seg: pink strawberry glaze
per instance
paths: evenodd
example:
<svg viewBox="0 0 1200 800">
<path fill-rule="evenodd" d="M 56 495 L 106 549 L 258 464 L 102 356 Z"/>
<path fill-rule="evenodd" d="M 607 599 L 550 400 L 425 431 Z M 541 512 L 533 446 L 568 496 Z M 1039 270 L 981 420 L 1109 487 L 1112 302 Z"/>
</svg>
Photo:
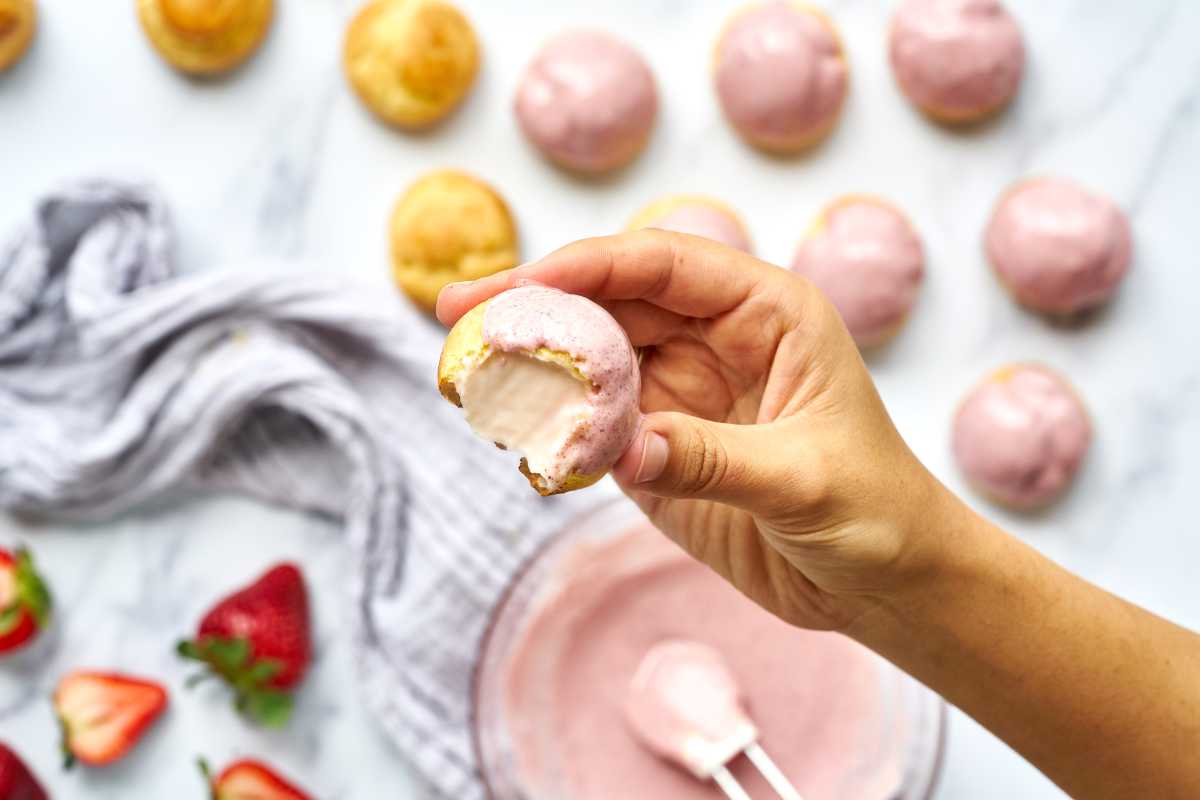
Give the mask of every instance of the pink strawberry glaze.
<svg viewBox="0 0 1200 800">
<path fill-rule="evenodd" d="M 906 0 L 894 15 L 890 32 L 889 53 L 893 71 L 903 91 L 919 106 L 934 113 L 963 119 L 983 115 L 1006 104 L 1017 92 L 1024 71 L 1025 51 L 1020 27 L 999 0 Z"/>
<path fill-rule="evenodd" d="M 746 234 L 738 220 L 726 211 L 708 204 L 696 202 L 681 205 L 649 223 L 649 227 L 704 237 L 746 252 L 751 252 L 752 246 Z"/>
<path fill-rule="evenodd" d="M 855 340 L 862 346 L 877 344 L 892 334 L 913 308 L 924 273 L 924 255 L 921 241 L 903 214 L 884 202 L 867 199 L 849 199 L 835 203 L 826 211 L 821 228 L 800 243 L 791 265 L 792 270 L 808 278 L 824 292 L 838 310 Z"/>
<path fill-rule="evenodd" d="M 591 381 L 593 388 L 589 398 L 590 414 L 585 423 L 563 447 L 559 464 L 546 478 L 558 484 L 571 474 L 590 475 L 610 468 L 629 444 L 639 424 L 640 374 L 636 354 L 624 330 L 604 309 L 587 298 L 544 286 L 526 286 L 508 290 L 492 298 L 484 312 L 483 337 L 486 344 L 502 352 L 531 352 L 543 347 L 570 355 L 579 371 Z"/>
<path fill-rule="evenodd" d="M 1132 257 L 1132 234 L 1125 214 L 1107 198 L 1090 192 L 1067 179 L 1046 177 L 1026 181 L 1008 192 L 994 212 L 984 237 L 988 256 L 1003 281 L 1023 305 L 1052 314 L 1072 314 L 1098 305 L 1109 299 L 1129 269 Z"/>
<path fill-rule="evenodd" d="M 838 39 L 819 15 L 789 3 L 775 2 L 736 13 L 723 33 L 717 46 L 715 85 L 721 105 L 734 127 L 749 141 L 769 147 L 788 148 L 799 146 L 820 135 L 836 119 L 848 90 L 848 72 Z"/>
<path fill-rule="evenodd" d="M 601 172 L 621 166 L 633 159 L 648 139 L 657 114 L 658 98 L 654 75 L 639 53 L 621 40 L 603 32 L 582 30 L 564 33 L 549 42 L 534 58 L 521 81 L 514 104 L 518 121 L 526 136 L 552 160 L 568 168 L 586 172 Z"/>
<path fill-rule="evenodd" d="M 647 524 L 606 541 L 580 543 L 557 571 L 557 590 L 542 598 L 505 664 L 505 718 L 525 796 L 601 800 L 617 798 L 671 798 L 675 800 L 718 800 L 720 790 L 652 753 L 625 724 L 624 705 L 634 675 L 648 650 L 666 639 L 689 639 L 716 649 L 724 657 L 760 732 L 760 741 L 807 800 L 881 799 L 898 796 L 905 772 L 904 735 L 912 721 L 888 708 L 879 658 L 841 634 L 796 629 L 762 610 Z M 742 758 L 729 765 L 740 782 L 755 799 L 775 796 L 760 775 Z"/>
<path fill-rule="evenodd" d="M 1091 423 L 1077 396 L 1063 378 L 1045 368 L 1029 366 L 1016 366 L 1009 372 L 988 378 L 969 394 L 958 411 L 953 428 L 953 453 L 967 478 L 998 500 L 1018 508 L 1028 508 L 1043 505 L 1058 496 L 1073 480 L 1089 448 L 1092 436 Z"/>
</svg>

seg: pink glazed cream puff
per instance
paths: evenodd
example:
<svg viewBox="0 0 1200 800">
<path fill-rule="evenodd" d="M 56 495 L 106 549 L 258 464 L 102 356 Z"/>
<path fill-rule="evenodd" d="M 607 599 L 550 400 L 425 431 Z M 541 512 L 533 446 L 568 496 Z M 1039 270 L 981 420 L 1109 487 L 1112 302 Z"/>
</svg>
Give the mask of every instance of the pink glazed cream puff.
<svg viewBox="0 0 1200 800">
<path fill-rule="evenodd" d="M 798 152 L 816 144 L 832 130 L 840 114 L 848 90 L 849 70 L 838 32 L 824 13 L 799 3 L 775 2 L 740 9 L 727 23 L 717 43 L 714 61 L 715 88 L 725 116 L 747 142 L 765 150 L 781 153 Z"/>
<path fill-rule="evenodd" d="M 628 44 L 602 31 L 580 30 L 561 34 L 545 45 L 528 66 L 518 88 L 514 109 L 520 126 L 527 138 L 550 160 L 567 169 L 585 173 L 601 173 L 621 167 L 632 161 L 643 149 L 653 129 L 658 109 L 658 94 L 654 77 L 643 57 Z"/>
<path fill-rule="evenodd" d="M 1101 305 L 1112 296 L 1129 269 L 1132 257 L 1132 235 L 1127 217 L 1113 202 L 1066 179 L 1045 177 L 1023 181 L 1008 191 L 996 206 L 985 233 L 985 250 L 999 277 L 1020 303 L 1043 313 L 1067 316 Z"/>
<path fill-rule="evenodd" d="M 893 16 L 889 39 L 889 56 L 893 72 L 902 91 L 920 109 L 929 116 L 946 123 L 969 123 L 989 116 L 1006 106 L 1017 93 L 1024 69 L 1025 51 L 1021 29 L 999 0 L 905 0 Z"/>
<path fill-rule="evenodd" d="M 630 222 L 627 229 L 631 231 L 647 228 L 652 228 L 700 236 L 749 253 L 753 250 L 747 231 L 741 219 L 733 210 L 717 199 L 701 195 L 669 195 L 650 204 L 641 210 Z"/>
<path fill-rule="evenodd" d="M 543 286 L 526 286 L 508 290 L 473 308 L 454 325 L 447 337 L 438 366 L 438 388 L 445 398 L 464 410 L 468 422 L 478 435 L 521 454 L 520 470 L 539 494 L 551 495 L 586 487 L 601 479 L 628 446 L 639 424 L 640 379 L 637 356 L 624 330 L 603 308 L 586 298 Z"/>
<path fill-rule="evenodd" d="M 822 212 L 799 246 L 791 264 L 791 270 L 807 278 L 823 291 L 840 313 L 848 329 L 860 347 L 876 346 L 891 338 L 902 326 L 914 305 L 924 274 L 924 250 L 918 235 L 904 214 L 882 199 L 860 195 L 847 195 L 836 200 Z"/>
<path fill-rule="evenodd" d="M 1093 428 L 1081 400 L 1064 378 L 1044 367 L 1033 365 L 1009 365 L 992 374 L 970 392 L 960 406 L 953 424 L 952 448 L 956 460 L 969 481 L 995 500 L 1014 508 L 1028 509 L 1046 505 L 1062 493 L 1072 482 L 1090 446 Z"/>
</svg>

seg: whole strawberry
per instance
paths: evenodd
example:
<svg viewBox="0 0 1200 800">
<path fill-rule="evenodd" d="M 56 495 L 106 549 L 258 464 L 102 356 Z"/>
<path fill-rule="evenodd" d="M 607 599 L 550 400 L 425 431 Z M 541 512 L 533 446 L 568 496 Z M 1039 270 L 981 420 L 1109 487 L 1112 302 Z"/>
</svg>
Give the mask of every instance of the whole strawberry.
<svg viewBox="0 0 1200 800">
<path fill-rule="evenodd" d="M 4 800 L 48 800 L 48 796 L 26 765 L 13 751 L 0 741 L 0 797 Z"/>
<path fill-rule="evenodd" d="M 242 759 L 231 763 L 219 774 L 213 777 L 206 762 L 201 758 L 200 767 L 210 787 L 212 800 L 312 800 L 308 794 L 284 778 L 263 762 L 251 759 Z"/>
<path fill-rule="evenodd" d="M 0 656 L 19 650 L 29 644 L 48 623 L 51 606 L 50 594 L 41 578 L 36 572 L 31 555 L 25 548 L 19 548 L 12 552 L 0 548 Z"/>
<path fill-rule="evenodd" d="M 176 649 L 182 657 L 206 663 L 211 674 L 221 678 L 234 689 L 236 708 L 265 726 L 280 726 L 286 723 L 292 710 L 291 691 L 300 683 L 311 661 L 311 630 L 306 588 L 299 567 L 290 563 L 282 563 L 271 568 L 252 584 L 222 600 L 202 618 L 195 639 L 180 642 Z"/>
</svg>

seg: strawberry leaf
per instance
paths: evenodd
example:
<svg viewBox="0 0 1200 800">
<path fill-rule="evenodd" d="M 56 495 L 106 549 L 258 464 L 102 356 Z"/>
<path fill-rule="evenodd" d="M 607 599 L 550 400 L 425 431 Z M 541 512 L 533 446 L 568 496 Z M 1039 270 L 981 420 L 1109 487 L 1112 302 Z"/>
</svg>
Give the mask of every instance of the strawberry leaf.
<svg viewBox="0 0 1200 800">
<path fill-rule="evenodd" d="M 177 643 L 176 648 L 177 654 L 184 658 L 201 661 L 206 661 L 202 650 L 193 642 L 189 640 L 182 640 Z"/>
<path fill-rule="evenodd" d="M 19 602 L 15 602 L 0 611 L 0 634 L 8 633 L 19 622 L 23 609 Z"/>
<path fill-rule="evenodd" d="M 225 638 L 207 636 L 195 641 L 181 640 L 175 647 L 181 657 L 202 662 L 209 666 L 212 674 L 219 676 L 234 689 L 236 710 L 269 727 L 280 727 L 288 721 L 292 708 L 292 698 L 288 693 L 268 688 L 268 684 L 284 667 L 279 661 L 272 659 L 251 660 L 251 645 L 246 638 Z M 190 688 L 211 675 L 207 673 L 190 677 L 185 684 Z"/>
<path fill-rule="evenodd" d="M 239 704 L 250 717 L 264 726 L 275 728 L 282 727 L 289 721 L 293 708 L 293 699 L 288 693 L 272 690 L 261 690 L 242 695 L 239 699 Z"/>
<path fill-rule="evenodd" d="M 246 663 L 250 655 L 250 644 L 247 639 L 238 637 L 233 639 L 211 638 L 201 640 L 201 647 L 206 656 L 206 660 L 210 662 L 218 672 L 228 675 L 236 674 Z"/>
<path fill-rule="evenodd" d="M 22 547 L 16 551 L 16 592 L 19 605 L 24 605 L 32 614 L 39 629 L 44 628 L 48 622 L 52 603 L 51 596 L 46 585 L 36 571 L 32 556 L 28 550 Z"/>
<path fill-rule="evenodd" d="M 281 671 L 281 665 L 275 660 L 264 659 L 254 662 L 246 673 L 247 682 L 256 687 L 264 685 L 279 672 Z"/>
</svg>

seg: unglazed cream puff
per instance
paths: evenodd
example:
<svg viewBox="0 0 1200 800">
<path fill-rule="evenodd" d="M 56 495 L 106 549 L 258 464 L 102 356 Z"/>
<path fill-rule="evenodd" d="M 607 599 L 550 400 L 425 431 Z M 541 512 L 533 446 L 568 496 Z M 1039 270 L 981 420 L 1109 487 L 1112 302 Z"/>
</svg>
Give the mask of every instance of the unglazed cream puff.
<svg viewBox="0 0 1200 800">
<path fill-rule="evenodd" d="M 1062 493 L 1075 478 L 1093 439 L 1091 421 L 1080 399 L 1065 379 L 1044 366 L 1022 364 L 1006 366 L 992 374 L 968 394 L 958 410 L 953 427 L 953 454 L 968 480 L 995 500 L 1015 508 L 1027 509 L 1045 505 Z"/>
<path fill-rule="evenodd" d="M 631 231 L 646 228 L 654 228 L 704 237 L 748 253 L 752 252 L 752 245 L 747 231 L 740 217 L 729 207 L 717 199 L 702 195 L 681 195 L 665 196 L 642 209 L 630 222 L 627 229 Z"/>
<path fill-rule="evenodd" d="M 806 277 L 822 290 L 838 310 L 854 339 L 862 348 L 879 345 L 894 335 L 902 326 L 914 305 L 924 274 L 924 252 L 920 238 L 906 216 L 889 203 L 879 198 L 863 195 L 847 195 L 836 200 L 823 210 L 798 247 L 791 265 L 793 271 Z"/>
<path fill-rule="evenodd" d="M 1017 93 L 1024 70 L 1025 49 L 1020 26 L 999 0 L 905 0 L 894 14 L 889 35 L 889 57 L 894 75 L 902 91 L 924 113 L 940 121 L 950 123 L 970 123 L 992 115 L 1007 105 Z"/>
<path fill-rule="evenodd" d="M 521 80 L 515 100 L 515 115 L 524 134 L 546 157 L 562 167 L 584 173 L 598 173 L 616 169 L 632 161 L 646 145 L 657 117 L 658 94 L 653 74 L 644 59 L 632 46 L 602 31 L 580 30 L 563 33 L 546 44 L 530 63 Z"/>
<path fill-rule="evenodd" d="M 137 0 L 138 13 L 143 28 L 151 43 L 163 58 L 174 67 L 186 73 L 202 75 L 224 72 L 240 64 L 257 49 L 267 34 L 273 15 L 273 0 Z"/>
<path fill-rule="evenodd" d="M 427 174 L 412 184 L 399 199 L 392 213 L 389 230 L 394 280 L 409 297 L 426 311 L 433 312 L 438 294 L 447 283 L 477 279 L 516 265 L 518 258 L 517 235 L 514 222 L 505 202 L 489 185 L 474 177 L 451 169 Z"/>
<path fill-rule="evenodd" d="M 424 128 L 447 116 L 463 99 L 472 85 L 478 71 L 480 56 L 476 35 L 468 19 L 454 6 L 441 0 L 373 0 L 361 9 L 348 28 L 343 46 L 343 64 L 345 73 L 356 94 L 369 109 L 384 121 L 401 128 Z"/>
<path fill-rule="evenodd" d="M 438 366 L 438 387 L 447 400 L 462 408 L 471 427 L 481 437 L 521 454 L 520 470 L 539 494 L 551 495 L 586 487 L 601 479 L 628 446 L 639 425 L 640 378 L 637 357 L 624 330 L 603 308 L 586 298 L 543 286 L 526 286 L 508 290 L 473 308 L 456 323 L 447 337 Z"/>
<path fill-rule="evenodd" d="M 849 86 L 849 68 L 836 27 L 821 11 L 797 2 L 773 2 L 740 9 L 727 23 L 717 43 L 714 61 L 715 87 L 724 114 L 743 139 L 757 147 L 779 153 L 794 153 L 812 146 L 829 134 L 839 117 Z"/>
<path fill-rule="evenodd" d="M 7 69 L 21 58 L 29 47 L 36 29 L 37 15 L 34 0 L 0 0 L 0 71 Z"/>
<path fill-rule="evenodd" d="M 1109 300 L 1129 270 L 1132 258 L 1132 235 L 1127 217 L 1112 201 L 1063 178 L 1045 177 L 1023 181 L 1007 191 L 996 207 L 985 232 L 985 250 L 997 274 L 1019 302 L 1039 312 L 1056 315 L 1071 315 L 1097 306 Z"/>
</svg>

